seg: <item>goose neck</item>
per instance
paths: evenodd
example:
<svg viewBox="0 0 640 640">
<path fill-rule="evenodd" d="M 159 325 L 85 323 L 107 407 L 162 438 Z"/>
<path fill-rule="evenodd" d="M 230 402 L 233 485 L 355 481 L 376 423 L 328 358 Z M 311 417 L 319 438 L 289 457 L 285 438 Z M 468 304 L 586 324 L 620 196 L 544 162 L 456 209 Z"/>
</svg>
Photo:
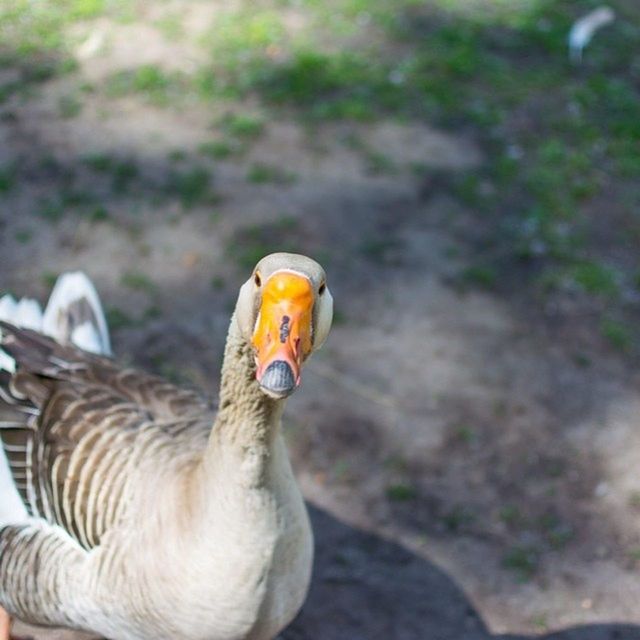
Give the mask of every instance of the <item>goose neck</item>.
<svg viewBox="0 0 640 640">
<path fill-rule="evenodd" d="M 253 349 L 240 332 L 234 318 L 232 318 L 226 344 L 222 369 L 218 414 L 210 438 L 207 457 L 229 456 L 244 464 L 248 461 L 253 461 L 258 475 L 262 474 L 279 432 L 285 401 L 271 398 L 262 391 L 256 379 Z"/>
</svg>

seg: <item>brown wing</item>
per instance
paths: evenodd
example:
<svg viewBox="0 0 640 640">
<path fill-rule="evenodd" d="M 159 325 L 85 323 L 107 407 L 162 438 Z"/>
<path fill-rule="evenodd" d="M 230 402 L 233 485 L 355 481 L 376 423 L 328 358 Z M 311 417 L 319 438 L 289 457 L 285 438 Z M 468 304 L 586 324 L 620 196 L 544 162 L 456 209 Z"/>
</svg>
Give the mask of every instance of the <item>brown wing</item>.
<svg viewBox="0 0 640 640">
<path fill-rule="evenodd" d="M 32 514 L 62 526 L 86 548 L 94 547 L 126 507 L 129 473 L 151 449 L 173 447 L 182 452 L 196 450 L 202 446 L 212 419 L 212 410 L 197 394 L 174 386 L 155 376 L 131 369 L 122 369 L 110 360 L 70 347 L 64 347 L 37 333 L 0 322 L 3 349 L 16 361 L 16 373 L 0 372 L 0 435 L 16 485 L 28 509 Z"/>
</svg>

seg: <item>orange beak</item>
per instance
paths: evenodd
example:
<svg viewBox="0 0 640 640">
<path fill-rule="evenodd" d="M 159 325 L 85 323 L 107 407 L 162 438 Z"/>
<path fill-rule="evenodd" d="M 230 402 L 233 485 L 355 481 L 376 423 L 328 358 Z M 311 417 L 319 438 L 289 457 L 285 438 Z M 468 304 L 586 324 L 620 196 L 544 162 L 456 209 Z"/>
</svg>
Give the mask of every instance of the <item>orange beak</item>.
<svg viewBox="0 0 640 640">
<path fill-rule="evenodd" d="M 277 398 L 287 397 L 300 383 L 300 371 L 302 363 L 311 350 L 312 313 L 314 301 L 314 296 L 311 282 L 305 277 L 292 272 L 277 272 L 268 279 L 263 288 L 261 309 L 252 339 L 252 343 L 256 351 L 257 379 L 264 391 Z"/>
</svg>

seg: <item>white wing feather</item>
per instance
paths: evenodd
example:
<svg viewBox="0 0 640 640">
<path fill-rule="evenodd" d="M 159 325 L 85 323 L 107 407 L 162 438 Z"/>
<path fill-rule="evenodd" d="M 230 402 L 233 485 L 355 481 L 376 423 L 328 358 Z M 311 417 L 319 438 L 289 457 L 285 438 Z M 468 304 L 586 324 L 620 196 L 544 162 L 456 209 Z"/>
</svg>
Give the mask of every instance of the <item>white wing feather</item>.
<svg viewBox="0 0 640 640">
<path fill-rule="evenodd" d="M 88 302 L 96 322 L 86 322 L 74 328 L 70 338 L 72 343 L 84 350 L 104 355 L 111 355 L 110 339 L 106 320 L 99 297 L 94 286 L 85 274 L 79 271 L 64 274 L 59 277 L 49 299 L 44 314 L 42 332 L 60 341 L 65 338 L 64 332 L 65 320 L 69 309 L 73 303 L 83 298 Z"/>
<path fill-rule="evenodd" d="M 38 331 L 42 331 L 42 311 L 38 302 L 32 299 L 26 298 L 16 301 L 10 294 L 6 294 L 0 300 L 0 319 L 22 327 L 33 329 Z M 12 373 L 15 369 L 15 362 L 10 356 L 0 349 L 0 370 L 6 370 Z M 0 330 L 0 337 L 3 335 Z"/>
</svg>

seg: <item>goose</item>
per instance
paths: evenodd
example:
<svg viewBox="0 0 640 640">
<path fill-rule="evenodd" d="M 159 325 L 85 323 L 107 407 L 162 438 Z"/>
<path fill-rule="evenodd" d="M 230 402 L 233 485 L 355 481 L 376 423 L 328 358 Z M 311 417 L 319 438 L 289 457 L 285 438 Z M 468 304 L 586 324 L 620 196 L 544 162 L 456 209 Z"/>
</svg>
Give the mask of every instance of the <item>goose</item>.
<svg viewBox="0 0 640 640">
<path fill-rule="evenodd" d="M 60 342 L 35 331 L 0 321 L 1 347 L 14 364 L 13 371 L 0 371 L 0 434 L 8 463 L 0 478 L 1 497 L 17 492 L 22 508 L 0 523 L 0 640 L 7 640 L 12 616 L 37 625 L 66 627 L 93 632 L 114 640 L 271 640 L 291 621 L 304 603 L 310 580 L 313 551 L 312 531 L 303 499 L 295 481 L 281 432 L 281 419 L 286 399 L 299 386 L 302 364 L 325 341 L 331 325 L 333 304 L 323 268 L 308 256 L 278 252 L 262 259 L 241 287 L 229 327 L 223 359 L 217 412 L 195 392 L 177 387 L 153 375 L 120 366 L 110 359 Z M 2 477 L 9 477 L 14 485 L 1 484 Z"/>
</svg>

